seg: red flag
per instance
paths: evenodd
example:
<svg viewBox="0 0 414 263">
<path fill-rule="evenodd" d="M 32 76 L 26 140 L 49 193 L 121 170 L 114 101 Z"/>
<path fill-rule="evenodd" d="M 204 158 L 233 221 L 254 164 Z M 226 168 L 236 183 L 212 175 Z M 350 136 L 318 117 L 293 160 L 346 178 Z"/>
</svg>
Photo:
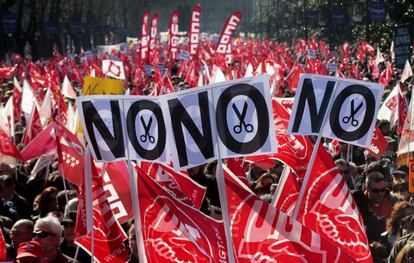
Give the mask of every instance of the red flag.
<svg viewBox="0 0 414 263">
<path fill-rule="evenodd" d="M 153 164 L 147 173 L 170 194 L 178 200 L 190 206 L 194 207 L 198 210 L 200 208 L 204 199 L 206 191 L 206 187 L 200 185 L 186 175 L 176 171 L 171 167 L 164 164 L 159 164 L 153 163 Z"/>
<path fill-rule="evenodd" d="M 292 172 L 290 168 L 285 167 L 278 184 L 272 204 L 275 208 L 280 210 L 280 211 L 285 213 L 289 216 L 292 216 L 297 202 L 298 197 L 300 192 L 301 184 L 298 179 Z"/>
<path fill-rule="evenodd" d="M 17 70 L 17 65 L 10 67 L 8 67 L 0 68 L 0 79 L 5 78 L 3 79 L 8 79 L 12 77 L 15 73 L 16 68 Z"/>
<path fill-rule="evenodd" d="M 171 61 L 177 59 L 178 53 L 178 39 L 179 41 L 178 33 L 179 13 L 177 10 L 174 10 L 171 16 L 169 30 L 169 42 L 168 57 Z"/>
<path fill-rule="evenodd" d="M 141 28 L 141 34 L 140 53 L 140 57 L 141 65 L 143 65 L 147 63 L 148 59 L 149 43 L 148 32 L 148 28 L 150 12 L 149 11 L 145 11 L 142 19 Z"/>
<path fill-rule="evenodd" d="M 296 218 L 305 226 L 320 234 L 322 238 L 328 240 L 340 249 L 353 257 L 355 261 L 362 262 L 372 262 L 372 259 L 363 221 L 350 192 L 348 188 L 344 177 L 322 145 L 319 146 L 307 185 L 302 185 L 301 189 L 304 193 L 303 199 L 297 204 L 298 214 Z"/>
<path fill-rule="evenodd" d="M 159 18 L 157 12 L 152 18 L 150 32 L 149 50 L 149 55 L 151 59 L 154 57 L 154 52 L 157 32 L 158 22 Z"/>
<path fill-rule="evenodd" d="M 125 263 L 128 259 L 128 252 L 123 242 L 127 238 L 119 223 L 114 217 L 104 190 L 103 185 L 102 178 L 97 175 L 97 171 L 92 166 L 92 179 L 93 185 L 92 189 L 93 193 L 93 200 L 97 200 L 97 201 L 93 208 L 94 256 L 99 262 L 118 263 Z M 87 236 L 77 238 L 75 242 L 80 246 L 90 253 L 92 245 L 92 237 L 90 232 Z"/>
<path fill-rule="evenodd" d="M 22 142 L 23 144 L 28 145 L 43 129 L 43 127 L 40 118 L 39 112 L 36 105 L 34 103 L 32 113 L 30 119 L 23 135 Z"/>
<path fill-rule="evenodd" d="M 260 199 L 245 186 L 225 167 L 224 168 L 228 205 L 228 211 L 230 220 L 233 242 L 235 250 L 237 262 L 293 262 L 352 262 L 355 260 L 341 251 L 333 244 L 293 219 L 284 213 L 272 207 L 266 202 Z"/>
<path fill-rule="evenodd" d="M 190 24 L 190 32 L 189 36 L 190 48 L 190 54 L 193 59 L 195 58 L 198 52 L 199 39 L 200 25 L 201 8 L 200 4 L 197 4 L 193 9 Z"/>
<path fill-rule="evenodd" d="M 250 186 L 250 184 L 248 180 L 246 175 L 246 171 L 248 167 L 245 167 L 241 158 L 227 158 L 226 161 L 226 165 L 232 172 L 234 174 L 238 177 L 238 179 L 242 181 L 246 186 Z M 245 163 L 248 165 L 248 164 L 246 161 Z"/>
<path fill-rule="evenodd" d="M 226 242 L 224 228 L 222 222 L 213 219 L 205 215 L 199 211 L 178 201 L 170 195 L 148 175 L 138 168 L 139 199 L 141 211 L 142 232 L 144 241 L 145 250 L 148 262 L 228 262 Z"/>
<path fill-rule="evenodd" d="M 9 137 L 5 131 L 0 128 L 0 155 L 12 156 L 21 160 L 22 158 L 20 153 L 16 148 L 10 137 Z"/>
<path fill-rule="evenodd" d="M 388 85 L 388 84 L 391 80 L 393 72 L 392 64 L 388 62 L 387 65 L 386 69 L 382 72 L 378 81 L 379 83 L 383 84 Z"/>
<path fill-rule="evenodd" d="M 52 155 L 56 153 L 56 141 L 54 133 L 54 125 L 51 123 L 30 142 L 21 152 L 22 160 L 27 161 L 38 157 L 42 155 Z"/>
<path fill-rule="evenodd" d="M 382 132 L 377 126 L 374 131 L 372 139 L 370 148 L 366 149 L 371 153 L 369 154 L 375 155 L 379 160 L 381 157 L 381 156 L 385 151 L 387 147 L 388 143 L 384 136 Z"/>
<path fill-rule="evenodd" d="M 407 117 L 408 109 L 408 104 L 406 100 L 404 95 L 402 93 L 401 86 L 401 82 L 398 88 L 398 122 L 396 131 L 399 135 L 402 132 L 406 117 Z"/>
<path fill-rule="evenodd" d="M 299 65 L 297 65 L 293 67 L 291 71 L 286 78 L 286 80 L 288 83 L 289 84 L 288 89 L 295 92 L 296 91 L 300 76 L 301 73 L 305 73 L 304 72 L 303 68 Z"/>
<path fill-rule="evenodd" d="M 241 19 L 242 15 L 240 12 L 234 12 L 227 20 L 223 28 L 220 36 L 218 40 L 217 48 L 216 49 L 216 53 L 221 54 L 225 54 L 229 43 L 230 43 L 232 37 Z"/>
<path fill-rule="evenodd" d="M 2 228 L 0 228 L 0 260 L 5 260 L 6 258 L 6 252 L 7 248 L 5 240 L 3 235 Z"/>
</svg>

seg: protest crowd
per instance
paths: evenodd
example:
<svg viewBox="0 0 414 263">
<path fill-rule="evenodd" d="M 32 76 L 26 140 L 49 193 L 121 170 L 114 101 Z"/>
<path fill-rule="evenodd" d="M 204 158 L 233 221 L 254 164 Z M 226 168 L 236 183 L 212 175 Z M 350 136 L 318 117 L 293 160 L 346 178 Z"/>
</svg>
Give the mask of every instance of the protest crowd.
<svg viewBox="0 0 414 263">
<path fill-rule="evenodd" d="M 381 50 L 367 42 L 346 43 L 332 47 L 316 35 L 307 40 L 295 39 L 291 44 L 235 36 L 226 41 L 203 34 L 197 35 L 197 43 L 189 36 L 179 36 L 170 30 L 172 40 L 164 42 L 152 34 L 142 33 L 140 39 L 130 39 L 125 43 L 100 46 L 95 50 L 82 51 L 78 54 L 59 54 L 56 49 L 47 60 L 32 61 L 30 54 L 8 54 L 7 59 L 0 61 L 0 199 L 0 261 L 5 262 L 91 262 L 91 254 L 100 262 L 139 262 L 142 246 L 147 262 L 230 262 L 226 240 L 222 220 L 228 212 L 233 240 L 235 262 L 384 262 L 414 262 L 414 188 L 409 182 L 410 146 L 413 137 L 412 124 L 413 105 L 411 94 L 414 83 L 412 75 L 413 56 L 409 57 L 402 68 L 396 67 L 393 49 Z M 79 120 L 79 107 L 75 100 L 81 96 L 104 94 L 155 97 L 263 74 L 267 74 L 273 114 L 277 153 L 213 160 L 179 171 L 174 170 L 171 160 L 162 164 L 143 160 L 134 162 L 130 167 L 125 159 L 106 163 L 91 161 L 86 149 L 85 129 Z M 303 73 L 383 84 L 384 90 L 370 148 L 357 146 L 334 139 L 323 138 L 311 165 L 310 182 L 321 180 L 315 207 L 321 207 L 317 219 L 295 207 L 308 200 L 298 197 L 317 137 L 287 133 L 295 95 Z M 275 230 L 290 227 L 278 225 L 283 218 L 291 228 L 302 231 L 301 243 L 286 231 L 283 241 L 287 244 L 285 250 L 269 249 L 275 234 L 259 228 L 266 221 Z M 130 174 L 132 165 L 138 180 L 138 198 L 141 211 L 142 238 L 138 240 L 131 196 Z M 216 173 L 223 164 L 226 182 L 228 209 L 223 209 Z M 329 240 L 330 234 L 314 223 L 326 219 L 337 240 Z M 249 222 L 243 221 L 253 213 L 257 213 L 261 221 L 248 230 Z M 307 235 L 321 241 L 317 250 L 305 240 Z M 253 235 L 240 242 L 238 233 L 253 231 Z M 143 27 L 154 26 L 145 15 Z M 150 198 L 164 195 L 164 200 L 151 202 Z M 93 222 L 88 222 L 86 214 L 93 210 Z M 317 177 L 323 174 L 333 174 L 329 179 Z M 326 250 L 327 257 L 321 257 L 318 250 Z M 141 119 L 144 129 L 152 126 Z M 199 228 L 195 229 L 190 223 L 195 221 Z M 247 249 L 242 242 L 252 242 Z M 181 213 L 172 211 L 175 206 Z M 353 215 L 354 222 L 346 216 Z"/>
</svg>

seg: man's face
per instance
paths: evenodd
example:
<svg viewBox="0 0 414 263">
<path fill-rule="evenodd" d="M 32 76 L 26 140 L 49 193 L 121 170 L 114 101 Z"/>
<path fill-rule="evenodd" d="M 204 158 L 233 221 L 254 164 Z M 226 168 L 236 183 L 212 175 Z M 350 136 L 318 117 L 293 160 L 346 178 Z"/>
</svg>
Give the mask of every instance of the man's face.
<svg viewBox="0 0 414 263">
<path fill-rule="evenodd" d="M 367 190 L 368 194 L 368 198 L 372 203 L 377 204 L 381 203 L 385 197 L 386 188 L 385 187 L 385 181 L 381 181 L 379 182 L 373 182 L 368 185 Z"/>
<path fill-rule="evenodd" d="M 15 247 L 18 247 L 19 244 L 23 242 L 26 242 L 32 240 L 32 232 L 30 228 L 24 225 L 16 225 L 18 226 L 13 226 L 10 233 L 12 242 Z"/>
<path fill-rule="evenodd" d="M 51 228 L 47 225 L 41 225 L 39 226 L 35 226 L 35 228 L 33 234 L 33 239 L 41 243 L 45 253 L 47 254 L 54 250 L 58 248 L 60 241 L 60 237 L 61 239 L 60 233 L 54 233 Z"/>
<path fill-rule="evenodd" d="M 75 234 L 75 225 L 70 223 L 65 223 L 64 228 L 64 235 L 65 239 L 68 243 L 72 243 L 74 242 Z"/>
</svg>

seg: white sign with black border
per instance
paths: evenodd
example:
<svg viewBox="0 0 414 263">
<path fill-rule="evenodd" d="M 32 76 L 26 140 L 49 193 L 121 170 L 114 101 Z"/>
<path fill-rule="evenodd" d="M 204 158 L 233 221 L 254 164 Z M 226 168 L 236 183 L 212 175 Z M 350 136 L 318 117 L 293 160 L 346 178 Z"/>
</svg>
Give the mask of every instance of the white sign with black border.
<svg viewBox="0 0 414 263">
<path fill-rule="evenodd" d="M 292 134 L 317 135 L 333 139 L 337 139 L 341 141 L 364 147 L 370 147 L 376 119 L 379 108 L 383 91 L 383 85 L 376 83 L 365 82 L 356 80 L 309 74 L 302 74 L 300 78 L 291 117 L 289 122 L 288 133 Z"/>
</svg>

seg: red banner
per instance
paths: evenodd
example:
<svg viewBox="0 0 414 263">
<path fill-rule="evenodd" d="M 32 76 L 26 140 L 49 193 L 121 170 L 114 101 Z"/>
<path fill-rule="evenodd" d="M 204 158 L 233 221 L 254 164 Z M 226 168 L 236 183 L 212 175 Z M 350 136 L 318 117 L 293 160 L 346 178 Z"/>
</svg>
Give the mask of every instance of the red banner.
<svg viewBox="0 0 414 263">
<path fill-rule="evenodd" d="M 184 204 L 175 199 L 158 184 L 148 175 L 138 167 L 138 176 L 140 211 L 141 216 L 142 228 L 145 250 L 148 262 L 162 262 L 166 263 L 171 262 L 228 262 L 225 235 L 223 224 L 205 215 L 198 210 Z"/>
<path fill-rule="evenodd" d="M 179 38 L 178 34 L 179 24 L 179 12 L 176 10 L 172 13 L 170 21 L 169 34 L 169 52 L 168 59 L 173 60 L 177 59 L 178 55 L 178 42 Z"/>
<path fill-rule="evenodd" d="M 146 10 L 142 19 L 141 28 L 141 34 L 140 53 L 140 57 L 141 63 L 142 65 L 146 63 L 148 59 L 148 52 L 149 48 L 148 37 L 148 31 L 147 33 L 148 28 L 150 12 Z"/>
<path fill-rule="evenodd" d="M 190 24 L 190 33 L 189 37 L 190 45 L 190 53 L 193 59 L 194 59 L 196 55 L 198 52 L 199 39 L 200 25 L 201 7 L 198 3 L 193 9 Z"/>
<path fill-rule="evenodd" d="M 104 191 L 102 178 L 97 176 L 96 169 L 92 178 L 93 182 L 92 192 L 93 190 L 93 200 L 97 200 L 97 201 L 93 208 L 93 241 L 91 233 L 86 236 L 76 239 L 76 243 L 90 253 L 92 248 L 92 241 L 94 245 L 94 256 L 99 262 L 118 263 L 125 263 L 129 258 L 127 250 L 123 242 L 127 238 L 117 220 L 115 219 Z"/>
<path fill-rule="evenodd" d="M 23 159 L 22 158 L 19 151 L 16 148 L 10 137 L 8 136 L 4 130 L 0 129 L 0 155 L 5 155 L 14 157 L 19 159 Z"/>
<path fill-rule="evenodd" d="M 241 263 L 262 262 L 288 262 L 292 263 L 301 262 L 319 262 L 323 263 L 340 262 L 354 262 L 354 259 L 340 250 L 333 244 L 301 224 L 284 213 L 272 207 L 266 202 L 260 199 L 249 189 L 231 173 L 231 171 L 224 167 L 228 205 L 228 211 L 230 220 L 233 243 L 234 244 L 237 262 Z"/>
<path fill-rule="evenodd" d="M 230 43 L 237 26 L 239 23 L 241 19 L 242 15 L 240 12 L 234 12 L 228 19 L 225 24 L 222 30 L 220 38 L 219 38 L 216 50 L 216 53 L 223 54 L 225 54 L 227 49 L 228 44 Z"/>
<path fill-rule="evenodd" d="M 200 209 L 206 192 L 206 187 L 200 185 L 193 180 L 189 177 L 181 173 L 174 170 L 170 167 L 166 165 L 162 164 L 156 164 L 154 163 L 151 168 L 148 174 L 155 180 L 170 194 L 178 200 L 197 209 Z"/>
<path fill-rule="evenodd" d="M 381 158 L 381 156 L 385 151 L 387 147 L 388 143 L 382 132 L 377 126 L 374 131 L 371 143 L 371 147 L 369 148 L 368 149 L 369 152 L 374 155 L 379 159 Z"/>
<path fill-rule="evenodd" d="M 149 50 L 149 53 L 151 57 L 153 56 L 152 53 L 154 51 L 156 39 L 158 24 L 158 22 L 159 18 L 157 12 L 152 18 L 150 32 Z"/>
</svg>

